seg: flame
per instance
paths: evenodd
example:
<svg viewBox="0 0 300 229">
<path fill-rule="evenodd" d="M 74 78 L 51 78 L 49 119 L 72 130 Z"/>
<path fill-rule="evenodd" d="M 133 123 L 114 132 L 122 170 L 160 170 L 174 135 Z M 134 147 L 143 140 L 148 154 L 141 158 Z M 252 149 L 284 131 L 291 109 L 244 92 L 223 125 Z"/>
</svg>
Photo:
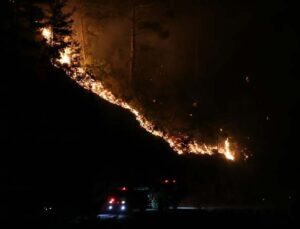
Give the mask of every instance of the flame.
<svg viewBox="0 0 300 229">
<path fill-rule="evenodd" d="M 230 149 L 230 143 L 228 137 L 225 141 L 224 146 L 223 150 L 222 148 L 224 156 L 229 160 L 233 160 L 235 159 L 233 154 L 232 153 Z"/>
<path fill-rule="evenodd" d="M 41 31 L 42 36 L 46 39 L 47 43 L 50 44 L 52 39 L 52 32 L 51 28 L 42 28 Z"/>
<path fill-rule="evenodd" d="M 60 53 L 60 58 L 56 61 L 59 62 L 61 64 L 65 64 L 69 66 L 71 65 L 71 61 L 72 61 L 71 55 L 72 51 L 71 48 L 67 47 L 62 51 Z M 52 29 L 48 27 L 44 27 L 46 28 L 42 28 L 41 31 L 42 36 L 46 39 L 47 43 L 47 44 L 51 45 L 53 37 Z"/>
<path fill-rule="evenodd" d="M 64 64 L 71 65 L 71 49 L 67 47 L 68 48 L 66 48 L 62 51 L 60 53 L 60 59 L 56 60 L 61 64 Z"/>
<path fill-rule="evenodd" d="M 121 107 L 125 109 L 130 111 L 135 117 L 140 126 L 153 135 L 161 138 L 165 140 L 173 150 L 179 154 L 193 153 L 196 154 L 205 154 L 212 155 L 216 153 L 219 153 L 224 155 L 226 159 L 231 160 L 235 160 L 235 154 L 232 150 L 230 144 L 229 138 L 226 139 L 222 146 L 218 146 L 208 145 L 201 143 L 194 139 L 186 141 L 189 136 L 176 136 L 164 131 L 157 129 L 155 124 L 150 121 L 137 110 L 128 103 L 117 97 L 108 89 L 104 85 L 101 81 L 95 80 L 80 66 L 72 71 L 66 72 L 69 76 L 85 89 L 90 91 L 97 95 L 103 99 L 113 104 Z M 57 62 L 71 66 L 72 62 L 72 52 L 71 48 L 67 48 L 62 52 L 60 54 L 60 59 L 57 60 Z M 42 34 L 47 41 L 48 44 L 51 45 L 51 41 L 52 33 L 51 29 L 47 28 L 42 28 Z M 83 76 L 81 80 L 77 80 L 79 76 Z"/>
</svg>

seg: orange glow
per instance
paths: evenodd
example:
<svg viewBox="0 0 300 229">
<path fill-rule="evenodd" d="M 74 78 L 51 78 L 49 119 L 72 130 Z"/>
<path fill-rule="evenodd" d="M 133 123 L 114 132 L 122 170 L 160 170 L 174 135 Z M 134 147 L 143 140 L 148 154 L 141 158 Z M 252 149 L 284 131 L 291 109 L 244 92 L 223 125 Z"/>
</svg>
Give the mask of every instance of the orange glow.
<svg viewBox="0 0 300 229">
<path fill-rule="evenodd" d="M 233 160 L 235 159 L 233 154 L 232 153 L 230 149 L 230 143 L 228 138 L 227 138 L 224 144 L 225 144 L 224 146 L 224 150 L 223 148 L 224 152 L 223 153 L 228 160 Z"/>
<path fill-rule="evenodd" d="M 149 120 L 141 113 L 137 109 L 133 107 L 128 103 L 117 97 L 108 89 L 104 85 L 101 81 L 95 80 L 86 72 L 84 68 L 78 67 L 69 72 L 65 72 L 81 86 L 86 89 L 96 94 L 103 99 L 111 103 L 130 111 L 135 117 L 140 126 L 153 135 L 161 138 L 165 140 L 173 150 L 179 154 L 193 153 L 196 154 L 205 154 L 212 155 L 216 153 L 222 154 L 227 159 L 232 161 L 235 160 L 235 153 L 232 151 L 230 142 L 228 138 L 223 142 L 222 142 L 220 147 L 219 141 L 216 145 L 208 145 L 195 139 L 192 139 L 185 143 L 184 139 L 189 136 L 179 135 L 175 135 L 171 133 L 161 130 L 157 129 L 157 126 Z M 62 64 L 66 64 L 70 66 L 72 62 L 72 52 L 71 48 L 66 48 L 61 54 L 61 58 L 56 61 Z M 51 45 L 50 41 L 51 41 L 52 34 L 51 29 L 47 28 L 43 28 L 41 33 L 47 41 L 48 44 Z M 78 81 L 76 80 L 78 76 L 81 76 L 82 80 Z"/>
<path fill-rule="evenodd" d="M 51 28 L 42 28 L 41 31 L 42 35 L 46 40 L 48 44 L 50 44 L 52 39 L 52 32 Z"/>
<path fill-rule="evenodd" d="M 69 48 L 65 48 L 64 51 L 60 52 L 60 59 L 58 59 L 58 62 L 61 64 L 71 65 L 71 49 Z"/>
</svg>

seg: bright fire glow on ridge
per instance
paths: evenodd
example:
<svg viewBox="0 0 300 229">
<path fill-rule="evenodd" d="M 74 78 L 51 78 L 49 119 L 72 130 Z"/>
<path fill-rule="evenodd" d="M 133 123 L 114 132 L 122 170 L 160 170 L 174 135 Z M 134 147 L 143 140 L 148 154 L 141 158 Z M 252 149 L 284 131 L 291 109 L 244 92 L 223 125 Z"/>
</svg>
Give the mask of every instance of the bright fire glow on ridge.
<svg viewBox="0 0 300 229">
<path fill-rule="evenodd" d="M 223 154 L 225 158 L 232 161 L 235 160 L 235 152 L 232 151 L 230 141 L 228 137 L 222 144 L 214 146 L 215 145 L 207 145 L 203 143 L 198 142 L 196 139 L 188 141 L 187 143 L 183 141 L 186 136 L 177 136 L 161 130 L 158 130 L 155 125 L 144 116 L 136 109 L 126 102 L 121 99 L 116 97 L 111 91 L 104 87 L 104 85 L 101 81 L 93 79 L 89 74 L 85 72 L 84 68 L 76 68 L 71 71 L 66 73 L 80 85 L 84 88 L 96 94 L 103 99 L 111 103 L 130 111 L 134 115 L 140 126 L 153 135 L 161 138 L 165 140 L 173 150 L 179 154 L 191 153 L 198 154 L 205 154 L 212 155 L 216 153 Z M 60 58 L 56 62 L 67 65 L 71 67 L 72 63 L 72 50 L 68 46 L 64 51 L 60 53 Z M 49 46 L 51 45 L 52 33 L 51 28 L 44 28 L 40 30 L 42 35 L 46 40 Z M 83 76 L 81 80 L 77 80 L 78 75 Z"/>
</svg>

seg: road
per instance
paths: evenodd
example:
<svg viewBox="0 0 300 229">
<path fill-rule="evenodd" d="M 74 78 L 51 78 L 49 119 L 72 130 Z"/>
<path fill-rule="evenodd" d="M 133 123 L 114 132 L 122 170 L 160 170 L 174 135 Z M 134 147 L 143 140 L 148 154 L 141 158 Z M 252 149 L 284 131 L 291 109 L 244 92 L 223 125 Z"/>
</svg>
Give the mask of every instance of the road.
<svg viewBox="0 0 300 229">
<path fill-rule="evenodd" d="M 88 216 L 84 215 L 77 217 L 67 217 L 68 212 L 64 211 L 62 215 L 55 214 L 55 208 L 50 211 L 54 212 L 44 212 L 43 216 L 25 215 L 20 212 L 7 219 L 6 225 L 10 226 L 6 228 L 28 228 L 67 229 L 94 229 L 117 228 L 151 228 L 155 229 L 162 228 L 177 228 L 184 229 L 190 227 L 187 229 L 200 228 L 221 228 L 228 227 L 233 228 L 265 226 L 269 227 L 274 226 L 280 226 L 280 228 L 289 228 L 299 222 L 299 218 L 290 211 L 281 209 L 256 207 L 245 207 L 241 208 L 237 207 L 207 207 L 197 208 L 186 206 L 182 206 L 175 210 L 170 210 L 163 212 L 148 209 L 144 212 L 134 212 L 130 214 L 111 215 L 105 214 L 92 215 Z"/>
<path fill-rule="evenodd" d="M 289 226 L 295 223 L 295 219 L 285 211 L 268 208 L 246 208 L 214 207 L 210 207 L 196 208 L 187 206 L 185 207 L 181 207 L 176 210 L 172 210 L 164 212 L 160 212 L 148 209 L 145 213 L 137 212 L 127 215 L 126 214 L 118 215 L 98 214 L 97 219 L 78 222 L 74 224 L 75 228 L 153 228 L 161 228 L 161 226 L 169 228 L 173 227 L 176 228 L 184 228 L 192 225 L 196 228 L 204 227 L 231 226 L 229 227 L 252 226 L 273 226 L 277 225 L 282 226 Z"/>
</svg>

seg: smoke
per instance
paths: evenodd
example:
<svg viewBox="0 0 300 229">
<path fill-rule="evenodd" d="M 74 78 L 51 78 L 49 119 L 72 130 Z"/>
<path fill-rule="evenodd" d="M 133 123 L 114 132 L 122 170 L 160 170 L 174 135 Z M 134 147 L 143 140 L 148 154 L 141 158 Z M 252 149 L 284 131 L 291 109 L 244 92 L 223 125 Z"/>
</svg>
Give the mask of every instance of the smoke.
<svg viewBox="0 0 300 229">
<path fill-rule="evenodd" d="M 259 40 L 260 29 L 264 25 L 256 26 L 260 20 L 259 11 L 265 9 L 258 4 L 246 2 L 242 3 L 230 2 L 221 4 L 216 1 L 203 2 L 187 1 L 163 1 L 157 2 L 147 1 L 147 4 L 138 4 L 136 10 L 136 48 L 135 52 L 136 62 L 135 74 L 131 82 L 129 78 L 132 7 L 128 1 L 72 1 L 77 6 L 76 25 L 76 31 L 84 47 L 86 64 L 91 65 L 96 73 L 96 78 L 101 80 L 116 96 L 122 98 L 138 109 L 153 121 L 159 127 L 174 133 L 183 133 L 195 138 L 215 145 L 220 139 L 225 140 L 229 137 L 234 137 L 241 146 L 249 144 L 249 137 L 253 138 L 259 130 L 260 120 L 265 118 L 265 108 L 256 104 L 259 96 L 255 95 L 255 78 L 258 73 L 255 69 Z"/>
</svg>

